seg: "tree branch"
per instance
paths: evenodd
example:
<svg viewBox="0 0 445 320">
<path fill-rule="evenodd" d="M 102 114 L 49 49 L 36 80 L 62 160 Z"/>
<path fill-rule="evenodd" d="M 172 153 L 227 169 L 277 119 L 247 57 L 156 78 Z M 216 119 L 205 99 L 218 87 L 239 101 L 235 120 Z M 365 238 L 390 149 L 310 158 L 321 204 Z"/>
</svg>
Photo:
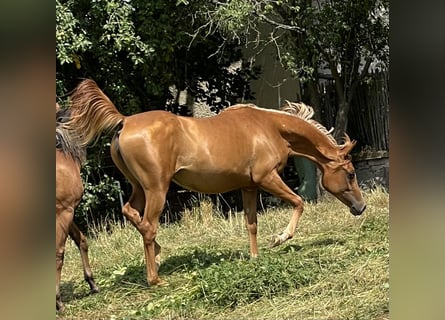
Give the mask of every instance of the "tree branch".
<svg viewBox="0 0 445 320">
<path fill-rule="evenodd" d="M 365 64 L 358 78 L 358 81 L 364 80 L 362 79 L 368 74 L 368 70 L 372 61 L 371 57 L 367 57 L 366 60 Z"/>
<path fill-rule="evenodd" d="M 259 17 L 272 25 L 282 29 L 295 31 L 304 32 L 304 29 L 297 26 L 292 26 L 280 23 L 269 18 L 263 14 L 259 14 Z"/>
</svg>

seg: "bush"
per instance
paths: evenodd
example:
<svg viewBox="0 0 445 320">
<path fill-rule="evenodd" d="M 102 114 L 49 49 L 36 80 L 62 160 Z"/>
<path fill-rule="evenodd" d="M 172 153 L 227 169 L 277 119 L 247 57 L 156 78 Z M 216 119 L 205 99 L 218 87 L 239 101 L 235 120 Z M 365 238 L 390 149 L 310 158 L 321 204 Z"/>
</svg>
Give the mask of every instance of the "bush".
<svg viewBox="0 0 445 320">
<path fill-rule="evenodd" d="M 81 176 L 83 181 L 84 189 L 82 200 L 77 208 L 75 218 L 77 223 L 85 228 L 89 225 L 94 225 L 107 224 L 113 221 L 121 220 L 121 205 L 119 199 L 122 193 L 119 180 L 111 175 L 116 170 L 112 164 L 106 165 L 111 160 L 109 154 L 109 143 L 105 141 L 106 137 L 98 141 L 98 143 L 89 153 L 88 159 L 83 165 L 81 171 Z"/>
</svg>

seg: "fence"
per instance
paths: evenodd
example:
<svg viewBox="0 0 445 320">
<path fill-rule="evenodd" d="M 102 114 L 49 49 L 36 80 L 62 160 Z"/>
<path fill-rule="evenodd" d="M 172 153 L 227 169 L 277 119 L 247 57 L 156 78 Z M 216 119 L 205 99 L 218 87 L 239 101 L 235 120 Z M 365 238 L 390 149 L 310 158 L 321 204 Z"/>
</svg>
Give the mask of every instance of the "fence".
<svg viewBox="0 0 445 320">
<path fill-rule="evenodd" d="M 347 132 L 349 136 L 359 141 L 356 150 L 389 151 L 389 76 L 387 72 L 372 73 L 370 81 L 359 86 L 351 104 Z M 328 128 L 333 127 L 335 123 L 335 116 L 337 112 L 337 101 L 334 80 L 330 79 L 324 79 L 320 81 L 320 88 L 323 93 L 321 103 L 321 122 Z"/>
</svg>

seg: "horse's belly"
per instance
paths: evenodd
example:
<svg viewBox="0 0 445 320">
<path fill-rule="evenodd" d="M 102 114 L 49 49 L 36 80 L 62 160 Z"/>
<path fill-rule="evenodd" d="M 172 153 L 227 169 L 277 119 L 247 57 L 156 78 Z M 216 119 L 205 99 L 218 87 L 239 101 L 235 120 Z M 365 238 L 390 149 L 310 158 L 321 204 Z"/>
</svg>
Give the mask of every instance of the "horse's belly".
<svg viewBox="0 0 445 320">
<path fill-rule="evenodd" d="M 190 190 L 205 193 L 221 193 L 249 186 L 251 185 L 250 177 L 251 176 L 237 173 L 218 173 L 196 172 L 185 170 L 181 170 L 172 178 L 174 182 L 183 187 Z"/>
</svg>

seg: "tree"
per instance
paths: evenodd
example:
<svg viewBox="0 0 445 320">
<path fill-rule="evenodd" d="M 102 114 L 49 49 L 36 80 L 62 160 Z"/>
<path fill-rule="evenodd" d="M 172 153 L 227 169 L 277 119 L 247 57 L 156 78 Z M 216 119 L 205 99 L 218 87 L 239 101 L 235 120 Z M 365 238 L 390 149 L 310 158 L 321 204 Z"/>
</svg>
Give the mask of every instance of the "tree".
<svg viewBox="0 0 445 320">
<path fill-rule="evenodd" d="M 154 0 L 149 2 L 141 0 L 122 1 L 116 0 L 99 0 L 95 1 L 83 0 L 70 0 L 66 1 L 56 0 L 56 46 L 58 93 L 62 94 L 73 88 L 81 77 L 93 77 L 123 112 L 129 114 L 152 109 L 163 109 L 165 102 L 169 97 L 169 87 L 175 85 L 178 91 L 193 86 L 198 78 L 205 80 L 219 74 L 233 62 L 242 59 L 241 53 L 232 45 L 227 45 L 219 54 L 215 54 L 222 41 L 218 34 L 205 37 L 190 37 L 193 33 L 193 17 L 191 13 L 196 8 L 192 5 L 179 9 L 173 1 Z M 248 74 L 239 74 L 240 80 L 247 82 Z M 251 94 L 247 89 L 246 94 Z"/>
<path fill-rule="evenodd" d="M 338 104 L 338 110 L 336 115 L 334 136 L 338 139 L 342 138 L 347 128 L 350 105 L 359 84 L 370 76 L 370 66 L 387 69 L 389 60 L 389 48 L 388 44 L 389 28 L 389 4 L 387 0 L 346 1 L 342 0 L 319 1 L 305 0 L 229 0 L 227 1 L 209 2 L 195 13 L 205 21 L 195 32 L 219 32 L 226 36 L 224 40 L 246 46 L 253 43 L 259 47 L 266 45 L 276 45 L 277 59 L 302 82 L 310 104 L 319 112 L 320 93 L 317 85 L 320 73 L 328 71 L 335 81 Z M 195 4 L 202 1 L 183 1 L 177 1 L 185 5 Z"/>
</svg>

